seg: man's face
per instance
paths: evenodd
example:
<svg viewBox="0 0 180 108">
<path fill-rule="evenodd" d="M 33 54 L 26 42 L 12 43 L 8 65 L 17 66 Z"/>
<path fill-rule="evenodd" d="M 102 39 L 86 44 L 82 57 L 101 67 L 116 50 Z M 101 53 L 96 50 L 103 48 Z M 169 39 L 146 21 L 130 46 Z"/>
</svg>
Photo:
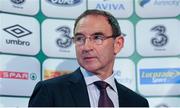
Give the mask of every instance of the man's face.
<svg viewBox="0 0 180 108">
<path fill-rule="evenodd" d="M 123 45 L 123 38 L 121 37 L 117 37 L 116 39 L 112 38 L 107 38 L 109 39 L 104 40 L 102 44 L 98 45 L 96 43 L 89 39 L 86 39 L 85 43 L 82 45 L 75 45 L 76 50 L 76 54 L 77 58 L 79 64 L 88 71 L 92 72 L 96 74 L 102 74 L 102 72 L 110 72 L 106 74 L 110 74 L 112 73 L 113 63 L 114 65 L 115 54 L 117 54 L 119 52 Z M 106 18 L 104 16 L 96 15 L 88 15 L 80 20 L 77 25 L 75 29 L 75 36 L 80 34 L 82 36 L 87 37 L 85 38 L 94 36 L 94 34 L 100 34 L 106 37 L 112 36 L 112 29 Z"/>
</svg>

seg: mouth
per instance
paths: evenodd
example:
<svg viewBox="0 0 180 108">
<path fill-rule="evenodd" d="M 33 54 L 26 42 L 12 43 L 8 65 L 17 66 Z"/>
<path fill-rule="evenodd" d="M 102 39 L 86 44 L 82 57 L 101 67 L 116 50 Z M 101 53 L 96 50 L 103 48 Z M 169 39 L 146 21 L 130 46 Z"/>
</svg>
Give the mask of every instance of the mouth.
<svg viewBox="0 0 180 108">
<path fill-rule="evenodd" d="M 83 59 L 86 61 L 91 61 L 95 59 L 97 57 L 84 57 Z"/>
</svg>

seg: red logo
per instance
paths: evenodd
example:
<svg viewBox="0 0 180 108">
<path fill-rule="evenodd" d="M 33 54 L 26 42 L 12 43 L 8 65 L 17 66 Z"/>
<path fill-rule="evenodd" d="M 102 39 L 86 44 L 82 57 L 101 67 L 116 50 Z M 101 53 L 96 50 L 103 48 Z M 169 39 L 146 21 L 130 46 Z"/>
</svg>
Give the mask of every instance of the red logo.
<svg viewBox="0 0 180 108">
<path fill-rule="evenodd" d="M 24 72 L 19 72 L 5 71 L 0 71 L 0 78 L 14 79 L 19 79 L 28 80 L 28 74 L 30 73 Z"/>
</svg>

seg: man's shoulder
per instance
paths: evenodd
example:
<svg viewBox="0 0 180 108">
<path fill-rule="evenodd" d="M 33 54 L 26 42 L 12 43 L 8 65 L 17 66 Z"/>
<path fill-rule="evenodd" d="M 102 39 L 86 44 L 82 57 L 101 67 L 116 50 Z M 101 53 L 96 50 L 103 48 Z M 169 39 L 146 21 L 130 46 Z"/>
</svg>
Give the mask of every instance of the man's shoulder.
<svg viewBox="0 0 180 108">
<path fill-rule="evenodd" d="M 117 87 L 119 95 L 119 96 L 123 98 L 123 100 L 125 100 L 131 102 L 132 105 L 142 106 L 140 105 L 144 106 L 148 106 L 148 104 L 147 99 L 146 99 L 140 94 L 136 92 L 121 84 L 117 83 Z"/>
<path fill-rule="evenodd" d="M 74 80 L 76 80 L 76 77 L 81 75 L 79 74 L 78 73 L 78 68 L 77 70 L 71 73 L 60 76 L 53 78 L 41 81 L 39 82 L 45 85 L 52 86 L 60 85 L 64 85 L 69 83 L 73 81 Z"/>
<path fill-rule="evenodd" d="M 138 94 L 134 91 L 127 87 L 119 83 L 118 82 L 117 86 L 121 91 L 122 92 L 127 95 L 127 94 L 130 95 L 138 95 L 139 97 L 139 94 Z"/>
<path fill-rule="evenodd" d="M 143 97 L 143 96 L 136 92 L 128 88 L 121 84 L 117 83 L 117 86 L 119 98 L 120 99 L 119 102 L 120 102 L 122 106 L 141 107 L 149 107 L 149 104 L 146 98 Z"/>
</svg>

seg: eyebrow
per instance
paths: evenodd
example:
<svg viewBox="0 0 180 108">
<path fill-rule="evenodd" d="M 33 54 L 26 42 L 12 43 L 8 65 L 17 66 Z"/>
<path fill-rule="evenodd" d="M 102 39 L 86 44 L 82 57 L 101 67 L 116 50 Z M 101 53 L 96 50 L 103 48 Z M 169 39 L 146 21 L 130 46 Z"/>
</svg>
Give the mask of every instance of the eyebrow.
<svg viewBox="0 0 180 108">
<path fill-rule="evenodd" d="M 104 35 L 104 33 L 100 32 L 96 32 L 92 34 L 89 36 L 100 35 Z M 75 33 L 75 36 L 80 35 L 86 36 L 82 33 Z"/>
<path fill-rule="evenodd" d="M 92 34 L 92 36 L 95 35 L 104 35 L 104 33 L 100 32 L 96 32 Z"/>
<path fill-rule="evenodd" d="M 84 37 L 84 34 L 80 33 L 75 33 L 75 36 L 79 35 L 83 35 Z"/>
</svg>

